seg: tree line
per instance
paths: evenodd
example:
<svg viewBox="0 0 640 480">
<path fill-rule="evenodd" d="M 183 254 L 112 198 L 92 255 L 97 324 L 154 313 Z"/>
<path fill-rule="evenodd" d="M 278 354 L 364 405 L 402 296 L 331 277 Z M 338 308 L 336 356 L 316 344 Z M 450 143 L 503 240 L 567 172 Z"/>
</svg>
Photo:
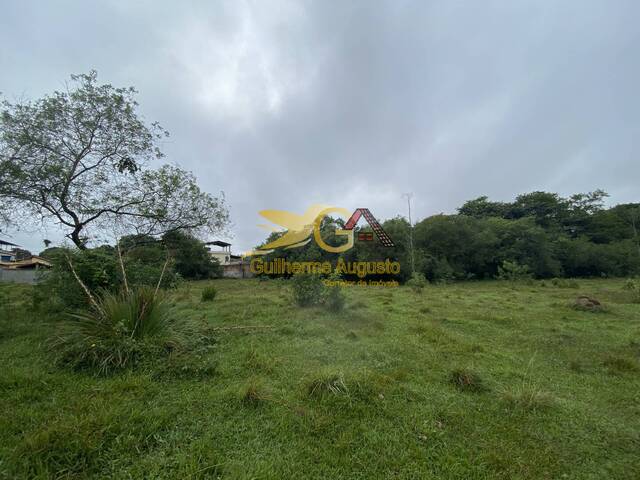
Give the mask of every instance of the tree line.
<svg viewBox="0 0 640 480">
<path fill-rule="evenodd" d="M 383 221 L 382 226 L 394 241 L 395 247 L 388 249 L 375 240 L 371 242 L 356 241 L 354 247 L 340 255 L 347 261 L 370 261 L 388 258 L 401 262 L 400 280 L 407 280 L 412 274 L 410 239 L 413 239 L 414 269 L 431 281 L 441 281 L 496 278 L 505 266 L 527 273 L 537 278 L 570 277 L 632 276 L 640 274 L 640 203 L 621 204 L 607 209 L 603 203 L 608 194 L 600 189 L 593 192 L 576 194 L 566 198 L 556 193 L 538 191 L 517 196 L 513 202 L 494 202 L 484 196 L 465 202 L 453 215 L 438 214 L 423 219 L 411 226 L 403 216 Z M 335 262 L 338 257 L 322 250 L 312 242 L 303 247 L 289 250 L 279 248 L 266 258 L 282 257 L 291 260 L 314 259 Z M 341 242 L 331 233 L 344 224 L 341 219 L 325 218 L 321 227 L 323 237 L 336 243 Z M 367 225 L 361 225 L 355 232 L 371 231 Z M 265 243 L 272 240 L 279 233 L 272 233 Z"/>
</svg>

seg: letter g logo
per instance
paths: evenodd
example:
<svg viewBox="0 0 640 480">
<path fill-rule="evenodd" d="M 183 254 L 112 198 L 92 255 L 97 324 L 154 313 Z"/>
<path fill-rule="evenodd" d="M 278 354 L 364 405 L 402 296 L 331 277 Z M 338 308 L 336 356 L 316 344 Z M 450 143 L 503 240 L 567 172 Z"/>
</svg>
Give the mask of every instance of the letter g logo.
<svg viewBox="0 0 640 480">
<path fill-rule="evenodd" d="M 335 207 L 330 207 L 321 211 L 316 218 L 314 222 L 314 229 L 313 227 L 314 238 L 319 247 L 326 251 L 333 253 L 338 253 L 346 251 L 352 248 L 354 244 L 354 235 L 353 230 L 336 229 L 334 234 L 341 236 L 347 236 L 347 241 L 345 244 L 335 247 L 327 244 L 322 237 L 320 227 L 323 219 L 330 213 L 334 212 L 348 219 L 351 214 L 346 209 Z"/>
</svg>

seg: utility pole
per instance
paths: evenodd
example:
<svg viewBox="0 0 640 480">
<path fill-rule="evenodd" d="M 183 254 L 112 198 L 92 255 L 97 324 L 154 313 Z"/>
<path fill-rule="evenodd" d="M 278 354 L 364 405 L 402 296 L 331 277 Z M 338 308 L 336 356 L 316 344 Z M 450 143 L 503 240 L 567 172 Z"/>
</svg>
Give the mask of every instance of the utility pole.
<svg viewBox="0 0 640 480">
<path fill-rule="evenodd" d="M 409 230 L 409 248 L 411 267 L 411 275 L 413 276 L 415 269 L 414 251 L 413 240 L 413 227 L 411 215 L 411 200 L 414 194 L 410 192 L 408 193 L 403 193 L 402 197 L 407 199 L 408 210 Z"/>
</svg>

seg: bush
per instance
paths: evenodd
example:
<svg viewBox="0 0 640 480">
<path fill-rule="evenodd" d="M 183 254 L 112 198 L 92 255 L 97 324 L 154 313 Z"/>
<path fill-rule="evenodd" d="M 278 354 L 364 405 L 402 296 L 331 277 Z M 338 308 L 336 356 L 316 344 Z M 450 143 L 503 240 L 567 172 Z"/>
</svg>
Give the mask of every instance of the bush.
<svg viewBox="0 0 640 480">
<path fill-rule="evenodd" d="M 624 283 L 623 289 L 631 292 L 632 296 L 632 301 L 635 303 L 640 303 L 640 284 L 634 279 L 629 279 Z"/>
<path fill-rule="evenodd" d="M 149 287 L 138 287 L 129 292 L 115 294 L 105 291 L 96 299 L 97 306 L 87 312 L 71 314 L 68 319 L 59 325 L 59 330 L 50 343 L 53 350 L 57 352 L 59 363 L 79 369 L 86 368 L 94 370 L 99 374 L 105 374 L 135 365 L 146 356 L 159 353 L 170 343 L 171 338 L 169 334 L 170 313 L 168 304 Z"/>
<path fill-rule="evenodd" d="M 434 282 L 449 283 L 455 279 L 455 272 L 449 263 L 445 258 L 439 258 L 428 256 L 423 260 L 425 276 L 429 281 Z"/>
<path fill-rule="evenodd" d="M 179 231 L 166 233 L 162 238 L 163 242 L 170 251 L 175 259 L 175 269 L 183 278 L 196 280 L 214 278 L 222 276 L 222 268 L 220 264 L 216 259 L 212 258 L 205 244 L 196 238 L 186 233 Z"/>
<path fill-rule="evenodd" d="M 59 249 L 48 257 L 53 265 L 43 281 L 36 286 L 34 292 L 34 304 L 39 307 L 42 303 L 49 309 L 54 306 L 60 309 L 69 308 L 81 308 L 87 306 L 87 296 L 72 274 L 68 261 L 70 259 L 77 274 L 90 291 L 116 291 L 120 282 L 116 257 L 112 247 L 104 246 L 93 249 L 85 250 Z"/>
<path fill-rule="evenodd" d="M 123 282 L 122 273 L 116 249 L 110 246 L 103 246 L 93 249 L 81 250 L 57 248 L 47 256 L 54 266 L 34 289 L 34 306 L 44 306 L 48 310 L 57 310 L 87 308 L 87 296 L 75 278 L 69 265 L 69 258 L 77 275 L 91 292 L 106 291 L 114 293 L 118 292 Z M 141 286 L 155 287 L 159 281 L 167 254 L 155 244 L 144 244 L 121 251 L 130 287 Z M 162 278 L 161 288 L 174 287 L 180 279 L 173 267 L 173 263 L 169 262 Z"/>
<path fill-rule="evenodd" d="M 292 283 L 292 290 L 294 302 L 299 306 L 306 307 L 320 304 L 324 302 L 326 293 L 326 288 L 320 276 L 315 274 L 301 273 L 293 276 L 291 281 Z"/>
<path fill-rule="evenodd" d="M 532 275 L 528 266 L 526 265 L 521 265 L 514 261 L 505 260 L 502 264 L 503 265 L 498 267 L 497 279 L 502 280 L 514 281 L 531 279 Z"/>
<path fill-rule="evenodd" d="M 420 292 L 423 290 L 427 283 L 425 276 L 421 273 L 417 272 L 412 275 L 411 279 L 407 281 L 407 285 L 411 287 L 416 293 Z"/>
<path fill-rule="evenodd" d="M 204 302 L 209 302 L 214 300 L 216 296 L 217 292 L 217 291 L 214 286 L 206 286 L 203 290 L 201 296 L 201 301 Z"/>
</svg>

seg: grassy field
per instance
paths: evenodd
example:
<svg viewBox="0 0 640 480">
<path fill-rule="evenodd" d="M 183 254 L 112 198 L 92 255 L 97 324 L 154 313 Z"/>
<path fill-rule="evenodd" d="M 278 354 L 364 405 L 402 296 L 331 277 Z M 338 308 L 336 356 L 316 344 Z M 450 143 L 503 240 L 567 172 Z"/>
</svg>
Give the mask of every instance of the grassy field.
<svg viewBox="0 0 640 480">
<path fill-rule="evenodd" d="M 177 317 L 198 322 L 216 342 L 195 354 L 103 378 L 56 367 L 44 345 L 53 328 L 51 321 L 29 311 L 30 288 L 3 284 L 0 333 L 0 478 L 341 478 L 348 479 L 397 478 L 469 479 L 473 478 L 624 479 L 640 478 L 640 304 L 633 304 L 621 280 L 579 280 L 577 288 L 561 288 L 548 283 L 519 284 L 482 282 L 426 287 L 420 294 L 406 288 L 350 287 L 346 309 L 336 315 L 320 308 L 301 309 L 292 305 L 286 281 L 224 280 L 213 282 L 219 292 L 214 302 L 201 303 L 200 292 L 207 283 L 190 283 L 171 293 Z M 581 293 L 605 302 L 603 312 L 575 311 L 569 304 Z M 242 326 L 268 328 L 221 329 Z"/>
</svg>

